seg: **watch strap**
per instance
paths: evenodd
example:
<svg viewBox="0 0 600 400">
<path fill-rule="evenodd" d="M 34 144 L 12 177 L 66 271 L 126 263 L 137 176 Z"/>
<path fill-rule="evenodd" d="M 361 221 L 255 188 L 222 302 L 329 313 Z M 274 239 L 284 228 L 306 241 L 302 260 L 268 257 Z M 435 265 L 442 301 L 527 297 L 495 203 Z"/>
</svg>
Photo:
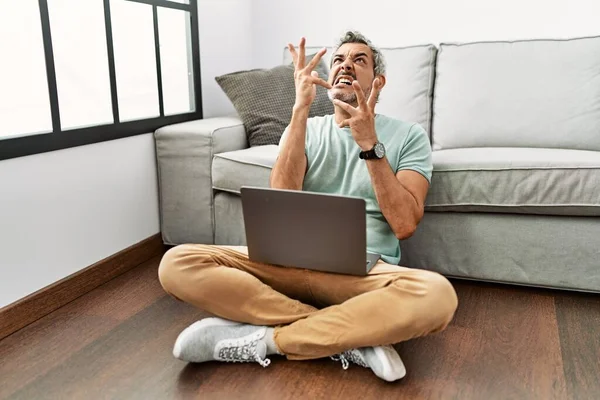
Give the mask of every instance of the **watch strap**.
<svg viewBox="0 0 600 400">
<path fill-rule="evenodd" d="M 372 148 L 369 150 L 365 151 L 361 151 L 359 154 L 359 158 L 362 159 L 368 159 L 366 160 L 373 159 L 380 159 L 380 157 L 378 157 L 376 149 L 377 149 L 378 145 L 382 147 L 384 146 L 378 141 L 376 141 Z M 385 155 L 385 150 L 383 147 L 383 151 Z"/>
<path fill-rule="evenodd" d="M 366 151 L 361 151 L 359 154 L 359 158 L 362 159 L 373 159 L 377 158 L 374 148 L 373 149 Z"/>
</svg>

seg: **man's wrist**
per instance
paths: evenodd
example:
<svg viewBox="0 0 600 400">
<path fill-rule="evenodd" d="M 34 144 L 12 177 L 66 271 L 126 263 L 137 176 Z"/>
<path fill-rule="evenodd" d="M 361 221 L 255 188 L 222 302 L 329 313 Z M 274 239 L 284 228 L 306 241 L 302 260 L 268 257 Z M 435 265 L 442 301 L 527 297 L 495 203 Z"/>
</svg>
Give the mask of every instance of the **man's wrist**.
<svg viewBox="0 0 600 400">
<path fill-rule="evenodd" d="M 361 147 L 361 151 L 359 154 L 359 158 L 367 160 L 375 159 L 378 160 L 384 158 L 386 153 L 384 145 L 377 140 L 372 147 L 365 149 L 365 147 Z"/>
<path fill-rule="evenodd" d="M 293 115 L 295 115 L 304 116 L 304 115 L 308 116 L 311 106 L 302 104 L 302 105 L 295 104 L 293 107 Z"/>
<path fill-rule="evenodd" d="M 370 139 L 362 141 L 358 143 L 357 143 L 361 151 L 369 151 L 373 149 L 378 140 L 377 137 L 372 138 L 374 139 Z"/>
</svg>

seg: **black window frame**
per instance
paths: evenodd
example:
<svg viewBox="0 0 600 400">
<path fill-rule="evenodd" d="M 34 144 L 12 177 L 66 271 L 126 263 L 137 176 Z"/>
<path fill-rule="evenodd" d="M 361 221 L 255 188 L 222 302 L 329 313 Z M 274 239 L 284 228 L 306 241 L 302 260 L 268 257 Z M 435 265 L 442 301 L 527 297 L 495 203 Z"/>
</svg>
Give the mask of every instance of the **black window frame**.
<svg viewBox="0 0 600 400">
<path fill-rule="evenodd" d="M 41 22 L 52 124 L 52 131 L 45 133 L 33 133 L 28 135 L 0 139 L 0 160 L 15 158 L 134 136 L 153 132 L 162 126 L 194 120 L 202 119 L 202 107 L 200 65 L 199 33 L 197 0 L 189 0 L 187 5 L 166 0 L 123 0 L 151 5 L 153 12 L 154 33 L 158 92 L 160 117 L 121 122 L 119 120 L 118 98 L 114 57 L 112 29 L 110 14 L 110 0 L 103 0 L 111 93 L 113 123 L 89 127 L 61 130 L 59 105 L 47 0 L 38 0 Z M 190 19 L 195 111 L 181 114 L 165 116 L 163 99 L 158 21 L 158 7 L 176 9 L 189 12 Z"/>
</svg>

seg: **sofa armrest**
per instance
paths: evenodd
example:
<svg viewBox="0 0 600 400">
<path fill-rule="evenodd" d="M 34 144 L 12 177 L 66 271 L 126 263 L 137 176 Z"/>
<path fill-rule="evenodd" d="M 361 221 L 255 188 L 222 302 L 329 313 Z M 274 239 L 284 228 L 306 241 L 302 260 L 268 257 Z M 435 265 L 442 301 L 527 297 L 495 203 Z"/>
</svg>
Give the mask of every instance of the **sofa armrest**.
<svg viewBox="0 0 600 400">
<path fill-rule="evenodd" d="M 211 175 L 213 156 L 219 153 L 243 149 L 248 147 L 244 126 L 238 117 L 220 117 L 193 121 L 166 126 L 159 129 L 154 134 L 157 160 L 160 206 L 160 219 L 163 242 L 167 244 L 197 243 L 214 244 L 214 223 L 212 179 Z"/>
</svg>

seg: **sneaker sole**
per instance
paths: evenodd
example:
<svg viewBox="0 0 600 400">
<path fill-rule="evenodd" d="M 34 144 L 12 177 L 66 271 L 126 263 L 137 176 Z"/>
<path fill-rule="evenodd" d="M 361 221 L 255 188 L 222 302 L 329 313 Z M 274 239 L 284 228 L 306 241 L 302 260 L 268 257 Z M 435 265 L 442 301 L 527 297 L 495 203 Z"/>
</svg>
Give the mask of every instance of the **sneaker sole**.
<svg viewBox="0 0 600 400">
<path fill-rule="evenodd" d="M 216 317 L 212 317 L 203 319 L 194 323 L 182 331 L 176 340 L 173 350 L 173 354 L 175 358 L 181 359 L 182 343 L 186 341 L 189 336 L 193 336 L 199 330 L 207 327 L 216 326 L 225 326 L 240 325 L 241 323 L 220 318 Z"/>
<path fill-rule="evenodd" d="M 392 348 L 388 346 L 377 346 L 373 348 L 376 357 L 382 362 L 382 374 L 381 378 L 387 381 L 394 381 L 403 378 L 406 374 L 406 369 L 398 353 Z"/>
</svg>

